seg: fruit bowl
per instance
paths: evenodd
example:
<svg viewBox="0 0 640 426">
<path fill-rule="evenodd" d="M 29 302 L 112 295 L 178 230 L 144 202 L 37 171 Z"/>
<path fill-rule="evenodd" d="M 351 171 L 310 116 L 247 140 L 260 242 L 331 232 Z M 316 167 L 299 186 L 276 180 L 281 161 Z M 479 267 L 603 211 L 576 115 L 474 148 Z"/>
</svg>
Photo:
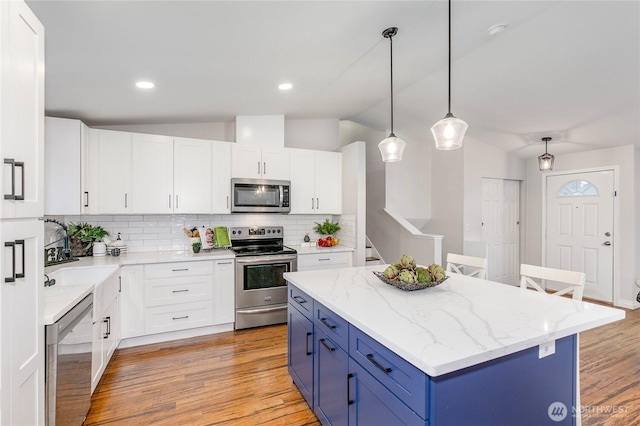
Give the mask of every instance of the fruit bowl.
<svg viewBox="0 0 640 426">
<path fill-rule="evenodd" d="M 431 282 L 419 283 L 418 282 L 410 283 L 405 282 L 395 279 L 391 279 L 384 277 L 382 272 L 373 271 L 374 275 L 387 284 L 391 285 L 402 290 L 408 291 L 412 291 L 419 290 L 436 286 L 447 280 L 450 276 L 446 276 L 440 280 Z"/>
</svg>

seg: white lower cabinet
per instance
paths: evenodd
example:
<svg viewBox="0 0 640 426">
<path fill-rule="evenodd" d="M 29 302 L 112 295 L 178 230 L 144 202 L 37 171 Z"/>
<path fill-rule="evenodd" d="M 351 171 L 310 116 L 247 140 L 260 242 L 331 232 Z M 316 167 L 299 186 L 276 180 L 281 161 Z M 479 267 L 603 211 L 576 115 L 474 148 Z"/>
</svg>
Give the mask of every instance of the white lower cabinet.
<svg viewBox="0 0 640 426">
<path fill-rule="evenodd" d="M 120 280 L 120 273 L 117 271 L 94 290 L 93 334 L 92 363 L 92 376 L 91 391 L 93 392 L 97 386 L 120 340 L 120 306 L 119 302 Z"/>
<path fill-rule="evenodd" d="M 346 268 L 352 266 L 353 252 L 349 251 L 337 252 L 319 253 L 303 254 L 298 253 L 298 271 L 318 270 L 325 269 Z"/>
<path fill-rule="evenodd" d="M 225 259 L 189 261 L 126 266 L 122 266 L 122 291 L 121 295 L 122 323 L 122 338 L 130 338 L 216 325 L 233 323 L 235 314 L 234 291 L 235 263 L 233 258 Z"/>
</svg>

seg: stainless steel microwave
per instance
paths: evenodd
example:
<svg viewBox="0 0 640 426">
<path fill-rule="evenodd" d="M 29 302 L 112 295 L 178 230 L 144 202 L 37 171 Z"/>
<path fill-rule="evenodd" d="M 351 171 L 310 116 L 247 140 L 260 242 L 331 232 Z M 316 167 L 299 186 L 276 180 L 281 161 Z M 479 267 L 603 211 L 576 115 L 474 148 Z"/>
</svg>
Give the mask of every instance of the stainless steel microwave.
<svg viewBox="0 0 640 426">
<path fill-rule="evenodd" d="M 231 181 L 231 213 L 290 213 L 290 181 L 249 179 L 241 178 L 233 178 Z"/>
</svg>

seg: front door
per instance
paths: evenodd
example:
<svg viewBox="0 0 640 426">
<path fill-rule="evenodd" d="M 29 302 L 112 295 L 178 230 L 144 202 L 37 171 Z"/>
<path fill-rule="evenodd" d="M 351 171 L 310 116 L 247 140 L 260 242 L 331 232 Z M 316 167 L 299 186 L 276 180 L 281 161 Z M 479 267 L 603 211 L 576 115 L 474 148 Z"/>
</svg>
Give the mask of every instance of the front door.
<svg viewBox="0 0 640 426">
<path fill-rule="evenodd" d="M 614 190 L 614 170 L 600 171 L 546 176 L 546 267 L 585 272 L 586 276 L 584 297 L 609 302 L 613 301 Z M 552 287 L 550 282 L 547 287 Z"/>
</svg>

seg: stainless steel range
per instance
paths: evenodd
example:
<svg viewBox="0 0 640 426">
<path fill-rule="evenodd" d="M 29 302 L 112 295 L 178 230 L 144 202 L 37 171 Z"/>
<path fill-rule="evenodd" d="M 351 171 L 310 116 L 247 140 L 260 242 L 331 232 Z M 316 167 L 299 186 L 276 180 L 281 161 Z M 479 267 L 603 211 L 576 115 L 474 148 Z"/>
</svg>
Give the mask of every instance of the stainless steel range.
<svg viewBox="0 0 640 426">
<path fill-rule="evenodd" d="M 268 227 L 233 227 L 229 229 L 231 244 L 236 256 L 236 307 L 235 328 L 240 329 L 273 324 L 283 323 L 287 322 L 287 286 L 283 274 L 287 272 L 293 272 L 297 270 L 297 254 L 296 250 L 283 245 L 283 226 L 270 226 Z"/>
</svg>

